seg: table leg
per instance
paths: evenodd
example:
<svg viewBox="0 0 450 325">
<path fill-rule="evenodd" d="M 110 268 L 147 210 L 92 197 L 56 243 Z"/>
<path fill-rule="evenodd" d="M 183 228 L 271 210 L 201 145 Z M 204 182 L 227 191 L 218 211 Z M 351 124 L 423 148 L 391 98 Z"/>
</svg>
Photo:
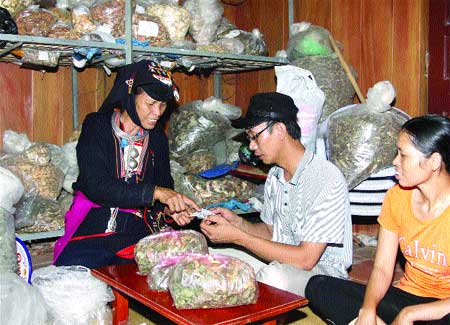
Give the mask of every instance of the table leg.
<svg viewBox="0 0 450 325">
<path fill-rule="evenodd" d="M 128 302 L 128 298 L 120 292 L 117 290 L 112 289 L 114 290 L 113 291 L 115 298 L 112 305 L 113 305 L 113 325 L 124 325 L 128 324 L 129 309 Z"/>
</svg>

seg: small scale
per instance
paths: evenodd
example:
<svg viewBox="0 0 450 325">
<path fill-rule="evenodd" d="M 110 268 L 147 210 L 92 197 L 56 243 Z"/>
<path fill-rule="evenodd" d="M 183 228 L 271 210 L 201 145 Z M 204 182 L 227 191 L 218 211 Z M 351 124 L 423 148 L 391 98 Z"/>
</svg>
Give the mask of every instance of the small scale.
<svg viewBox="0 0 450 325">
<path fill-rule="evenodd" d="M 17 237 L 16 236 L 17 258 L 18 266 L 18 270 L 17 274 L 22 278 L 27 281 L 31 284 L 32 268 L 32 262 L 30 254 L 28 250 L 28 249 L 23 241 Z"/>
</svg>

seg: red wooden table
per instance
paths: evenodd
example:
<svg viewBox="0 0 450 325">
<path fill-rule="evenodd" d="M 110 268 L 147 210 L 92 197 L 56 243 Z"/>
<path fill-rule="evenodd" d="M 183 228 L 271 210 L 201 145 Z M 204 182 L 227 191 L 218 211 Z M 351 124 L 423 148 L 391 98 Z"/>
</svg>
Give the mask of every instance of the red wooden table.
<svg viewBox="0 0 450 325">
<path fill-rule="evenodd" d="M 307 304 L 307 299 L 303 297 L 260 283 L 259 284 L 259 297 L 257 303 L 249 305 L 216 309 L 176 309 L 168 292 L 159 292 L 148 289 L 146 277 L 137 274 L 138 269 L 135 263 L 112 266 L 107 266 L 92 270 L 92 275 L 100 279 L 112 287 L 116 299 L 113 304 L 113 324 L 117 325 L 128 324 L 128 298 L 131 297 L 156 312 L 178 324 L 187 325 L 215 325 L 246 324 L 252 322 L 264 320 L 264 324 L 276 324 L 276 316 L 298 308 Z"/>
</svg>

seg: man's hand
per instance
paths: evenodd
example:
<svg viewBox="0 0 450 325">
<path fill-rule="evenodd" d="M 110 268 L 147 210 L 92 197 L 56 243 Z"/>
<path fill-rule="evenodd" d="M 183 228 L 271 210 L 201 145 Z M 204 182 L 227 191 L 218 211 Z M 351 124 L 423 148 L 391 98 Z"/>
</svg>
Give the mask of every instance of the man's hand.
<svg viewBox="0 0 450 325">
<path fill-rule="evenodd" d="M 162 203 L 167 205 L 168 211 L 170 215 L 178 225 L 183 226 L 189 224 L 193 218 L 189 215 L 195 211 L 200 211 L 200 208 L 193 200 L 186 196 L 171 189 L 157 186 L 156 185 L 154 193 L 154 199 L 159 201 Z"/>
<path fill-rule="evenodd" d="M 214 243 L 236 243 L 242 234 L 242 231 L 221 215 L 210 215 L 201 221 L 200 227 L 203 233 Z"/>
<path fill-rule="evenodd" d="M 243 219 L 236 214 L 230 210 L 225 208 L 220 207 L 210 208 L 209 210 L 216 215 L 222 216 L 222 217 L 234 226 L 240 228 L 242 228 Z"/>
</svg>

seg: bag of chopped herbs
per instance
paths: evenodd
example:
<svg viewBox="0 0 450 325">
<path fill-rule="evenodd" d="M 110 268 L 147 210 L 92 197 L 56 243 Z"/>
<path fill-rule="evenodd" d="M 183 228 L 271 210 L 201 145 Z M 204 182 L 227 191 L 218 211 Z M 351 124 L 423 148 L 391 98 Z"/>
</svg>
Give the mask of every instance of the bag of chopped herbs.
<svg viewBox="0 0 450 325">
<path fill-rule="evenodd" d="M 38 195 L 51 200 L 56 200 L 61 191 L 64 179 L 64 174 L 60 169 L 52 163 L 51 149 L 43 143 L 36 143 L 19 154 L 6 155 L 0 159 L 0 166 L 8 169 L 21 179 L 23 185 L 26 193 L 34 189 L 37 189 Z"/>
<path fill-rule="evenodd" d="M 24 196 L 23 206 L 18 208 L 16 212 L 16 218 L 18 218 L 20 213 L 25 215 L 19 217 L 26 220 L 26 215 L 27 213 L 29 218 L 35 222 L 30 226 L 24 227 L 20 229 L 20 233 L 28 233 L 43 232 L 56 231 L 64 228 L 64 216 L 58 201 L 38 196 Z"/>
<path fill-rule="evenodd" d="M 18 268 L 17 259 L 17 255 L 15 235 L 14 220 L 12 214 L 8 211 L 0 207 L 0 274 L 8 272 L 12 273 L 16 272 Z"/>
<path fill-rule="evenodd" d="M 258 287 L 253 268 L 245 262 L 239 259 L 233 257 L 217 254 L 208 254 L 210 255 L 186 257 L 174 266 L 169 278 L 169 282 L 168 287 L 176 308 L 181 309 L 208 308 L 219 308 L 251 304 L 256 303 L 258 296 Z"/>
<path fill-rule="evenodd" d="M 185 175 L 183 180 L 178 179 L 178 181 L 182 181 L 182 183 L 175 183 L 175 190 L 194 199 L 195 201 L 204 206 L 232 199 L 240 201 L 246 200 L 251 197 L 256 189 L 256 185 L 250 182 L 228 175 L 213 179 L 205 179 L 201 177 L 193 175 Z"/>
<path fill-rule="evenodd" d="M 156 265 L 163 259 L 168 257 L 180 255 L 186 253 L 201 253 L 208 254 L 208 248 L 205 236 L 199 232 L 192 230 L 183 230 L 179 231 L 168 231 L 155 234 L 142 238 L 136 245 L 134 252 L 136 261 L 141 274 L 148 274 L 152 269 Z"/>
<path fill-rule="evenodd" d="M 334 52 L 333 51 L 329 39 L 329 31 L 322 27 L 314 25 L 308 22 L 303 22 L 296 24 L 292 24 L 291 29 L 292 35 L 288 41 L 287 52 L 289 61 L 292 61 L 300 57 L 314 55 L 328 55 Z"/>
<path fill-rule="evenodd" d="M 298 58 L 292 62 L 292 65 L 308 70 L 313 74 L 318 86 L 325 94 L 325 100 L 319 122 L 320 123 L 324 122 L 326 118 L 338 109 L 353 103 L 353 99 L 355 95 L 355 91 L 341 64 L 336 54 L 334 53 L 326 56 L 314 55 L 316 56 L 305 56 Z M 356 72 L 350 67 L 355 78 L 357 77 Z"/>
<path fill-rule="evenodd" d="M 225 139 L 225 130 L 231 127 L 230 121 L 219 113 L 202 111 L 198 108 L 202 105 L 202 101 L 198 100 L 179 107 L 171 116 L 169 130 L 169 144 L 171 153 L 177 156 L 185 156 L 199 149 L 204 149 L 212 147 L 216 143 Z"/>
<path fill-rule="evenodd" d="M 350 190 L 374 173 L 391 165 L 397 151 L 396 146 L 397 137 L 401 127 L 409 118 L 407 114 L 389 105 L 395 97 L 395 89 L 389 81 L 377 82 L 368 92 L 366 104 L 353 105 L 342 108 L 331 114 L 325 123 L 326 131 L 326 146 L 328 159 L 337 166 L 345 177 Z"/>
<path fill-rule="evenodd" d="M 147 282 L 151 290 L 162 291 L 168 291 L 168 281 L 171 274 L 175 265 L 185 258 L 192 256 L 202 256 L 205 254 L 191 253 L 185 253 L 183 254 L 174 256 L 166 258 L 161 259 L 158 264 L 153 267 L 149 273 L 147 277 Z"/>
</svg>

